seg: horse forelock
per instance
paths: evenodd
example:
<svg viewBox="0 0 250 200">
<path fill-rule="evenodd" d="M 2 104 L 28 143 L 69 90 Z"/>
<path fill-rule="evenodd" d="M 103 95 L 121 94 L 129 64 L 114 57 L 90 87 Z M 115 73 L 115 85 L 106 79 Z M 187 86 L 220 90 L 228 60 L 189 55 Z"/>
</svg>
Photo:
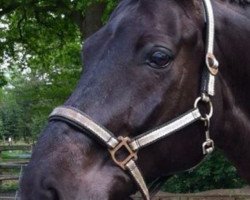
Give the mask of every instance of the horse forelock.
<svg viewBox="0 0 250 200">
<path fill-rule="evenodd" d="M 200 21 L 201 17 L 203 21 L 204 11 L 202 1 L 198 0 L 188 0 L 190 1 L 184 0 L 154 0 L 156 1 L 148 0 L 122 0 L 120 4 L 114 13 L 112 14 L 111 19 L 118 14 L 119 14 L 123 11 L 128 9 L 129 8 L 135 8 L 136 6 L 136 10 L 137 14 L 149 16 L 149 20 L 150 19 L 156 15 L 158 16 L 162 16 L 158 14 L 164 12 L 168 13 L 167 9 L 166 8 L 171 6 L 175 3 L 181 10 L 185 10 L 184 11 L 188 17 L 193 18 L 193 16 Z M 174 11 L 177 12 L 177 10 Z"/>
</svg>

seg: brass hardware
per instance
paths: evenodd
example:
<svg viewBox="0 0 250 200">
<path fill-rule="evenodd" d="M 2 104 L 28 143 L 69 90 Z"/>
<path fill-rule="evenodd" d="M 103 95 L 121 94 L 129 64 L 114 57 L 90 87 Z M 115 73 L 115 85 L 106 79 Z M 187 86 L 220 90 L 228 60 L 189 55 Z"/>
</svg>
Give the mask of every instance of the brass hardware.
<svg viewBox="0 0 250 200">
<path fill-rule="evenodd" d="M 218 71 L 219 64 L 218 60 L 215 58 L 214 54 L 208 53 L 207 52 L 206 59 L 206 64 L 210 73 L 215 76 L 217 75 L 219 70 Z"/>
<path fill-rule="evenodd" d="M 111 149 L 109 149 L 109 151 L 113 160 L 118 166 L 124 170 L 126 170 L 126 165 L 129 161 L 133 159 L 135 162 L 138 159 L 137 154 L 137 152 L 133 151 L 130 146 L 129 144 L 131 140 L 127 137 L 123 137 L 121 136 L 117 138 L 120 142 L 115 148 Z M 117 152 L 123 148 L 125 148 L 129 154 L 125 159 L 121 161 L 117 159 Z"/>
</svg>

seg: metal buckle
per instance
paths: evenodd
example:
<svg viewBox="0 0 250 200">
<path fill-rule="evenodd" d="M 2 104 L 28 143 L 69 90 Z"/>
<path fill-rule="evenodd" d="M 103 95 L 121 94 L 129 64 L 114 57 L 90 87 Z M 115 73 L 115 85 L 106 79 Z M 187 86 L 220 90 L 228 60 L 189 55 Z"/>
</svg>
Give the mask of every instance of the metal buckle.
<svg viewBox="0 0 250 200">
<path fill-rule="evenodd" d="M 208 68 L 208 69 L 212 75 L 216 76 L 218 73 L 219 62 L 218 61 L 214 55 L 215 54 L 209 53 L 207 53 L 206 58 L 206 64 Z"/>
<path fill-rule="evenodd" d="M 203 154 L 205 155 L 208 155 L 212 153 L 213 152 L 215 148 L 214 141 L 210 139 L 207 139 L 206 142 L 204 142 L 202 146 L 203 150 Z"/>
<path fill-rule="evenodd" d="M 204 155 L 208 155 L 212 153 L 214 151 L 215 147 L 214 141 L 210 138 L 210 119 L 208 115 L 207 114 L 204 122 L 205 128 L 205 132 L 206 140 L 202 145 L 203 153 Z"/>
<path fill-rule="evenodd" d="M 136 160 L 138 159 L 137 154 L 137 152 L 133 151 L 129 144 L 131 140 L 130 138 L 126 137 L 119 136 L 118 139 L 120 142 L 117 146 L 112 149 L 109 149 L 109 151 L 114 162 L 120 167 L 124 170 L 126 170 L 126 165 L 131 159 Z M 117 152 L 123 148 L 125 148 L 125 149 L 129 154 L 125 159 L 121 161 L 122 160 L 117 159 Z"/>
</svg>

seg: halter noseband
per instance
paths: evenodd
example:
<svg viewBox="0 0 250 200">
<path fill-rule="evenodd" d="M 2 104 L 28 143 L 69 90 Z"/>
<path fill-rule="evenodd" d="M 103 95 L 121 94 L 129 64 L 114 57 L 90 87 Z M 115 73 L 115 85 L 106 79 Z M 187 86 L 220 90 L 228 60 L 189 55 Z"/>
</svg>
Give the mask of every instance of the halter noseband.
<svg viewBox="0 0 250 200">
<path fill-rule="evenodd" d="M 150 195 L 143 177 L 139 169 L 136 164 L 137 156 L 137 152 L 141 149 L 164 138 L 193 123 L 200 120 L 205 122 L 206 132 L 206 140 L 203 144 L 202 147 L 204 155 L 210 154 L 214 149 L 214 142 L 210 139 L 209 128 L 210 120 L 213 114 L 213 106 L 210 97 L 214 96 L 215 78 L 218 72 L 218 68 L 219 64 L 213 53 L 214 47 L 214 14 L 210 0 L 203 0 L 204 6 L 206 12 L 207 26 L 207 40 L 206 67 L 203 73 L 201 92 L 201 96 L 197 98 L 194 104 L 194 108 L 177 118 L 153 130 L 147 132 L 134 138 L 123 137 L 121 136 L 117 138 L 114 134 L 102 126 L 93 121 L 89 116 L 77 109 L 72 107 L 61 106 L 54 109 L 50 116 L 50 120 L 58 120 L 66 122 L 84 131 L 85 131 L 108 148 L 109 151 L 113 160 L 120 168 L 129 172 L 137 184 L 145 200 L 150 200 Z M 199 108 L 200 101 L 206 103 L 210 109 L 209 113 L 202 115 Z M 117 158 L 117 154 L 121 149 L 126 150 L 128 155 L 125 159 L 121 160 Z"/>
</svg>

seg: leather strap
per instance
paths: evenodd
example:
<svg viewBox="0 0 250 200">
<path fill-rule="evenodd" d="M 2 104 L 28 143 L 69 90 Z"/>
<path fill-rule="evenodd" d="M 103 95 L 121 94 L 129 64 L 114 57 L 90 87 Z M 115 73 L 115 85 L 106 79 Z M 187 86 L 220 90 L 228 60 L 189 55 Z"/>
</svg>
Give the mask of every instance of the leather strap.
<svg viewBox="0 0 250 200">
<path fill-rule="evenodd" d="M 207 47 L 206 52 L 209 53 L 213 54 L 214 48 L 214 44 L 215 28 L 214 15 L 213 8 L 211 2 L 211 0 L 203 0 L 203 4 L 205 8 L 206 19 L 207 25 Z"/>
<path fill-rule="evenodd" d="M 126 166 L 129 171 L 129 172 L 137 184 L 145 200 L 150 200 L 150 197 L 149 192 L 147 188 L 147 186 L 141 173 L 135 162 L 132 160 L 130 160 L 127 164 Z"/>
<path fill-rule="evenodd" d="M 159 140 L 164 138 L 185 127 L 192 123 L 193 123 L 201 118 L 201 114 L 198 108 L 189 111 L 178 118 L 173 120 L 170 122 L 152 131 L 152 130 L 145 133 L 136 137 L 137 138 L 133 139 L 130 145 L 134 151 L 136 151 L 140 149 L 158 141 Z"/>
<path fill-rule="evenodd" d="M 108 146 L 109 148 L 113 148 L 117 146 L 119 142 L 118 141 L 110 131 L 109 131 L 104 127 L 96 123 L 88 116 L 84 113 L 77 109 L 73 107 L 71 107 L 61 106 L 54 109 L 50 116 L 49 115 L 50 120 L 63 118 L 61 119 L 65 120 L 69 121 L 68 122 L 81 129 L 85 129 L 89 131 L 93 135 L 99 139 L 103 144 Z"/>
<path fill-rule="evenodd" d="M 201 93 L 204 93 L 210 96 L 214 96 L 215 94 L 215 76 L 217 75 L 218 71 L 219 64 L 215 56 L 214 55 L 214 42 L 215 30 L 214 15 L 213 8 L 211 2 L 211 0 L 203 0 L 204 9 L 205 9 L 207 28 L 207 44 L 205 62 L 206 60 L 206 69 L 203 70 Z"/>
</svg>

